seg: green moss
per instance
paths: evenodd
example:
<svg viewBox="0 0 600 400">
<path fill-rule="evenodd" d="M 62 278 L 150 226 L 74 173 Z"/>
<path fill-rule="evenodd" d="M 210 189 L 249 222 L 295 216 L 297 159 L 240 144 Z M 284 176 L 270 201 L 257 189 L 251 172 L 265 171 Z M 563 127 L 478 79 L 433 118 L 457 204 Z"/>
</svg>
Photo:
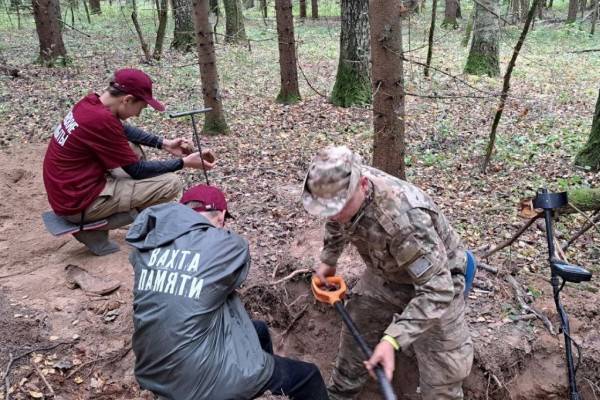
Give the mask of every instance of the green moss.
<svg viewBox="0 0 600 400">
<path fill-rule="evenodd" d="M 368 76 L 361 75 L 359 71 L 347 63 L 343 62 L 339 64 L 334 87 L 332 91 L 330 100 L 333 105 L 344 107 L 349 107 L 353 105 L 358 105 L 369 104 L 371 101 L 371 86 Z"/>
<path fill-rule="evenodd" d="M 446 28 L 450 27 L 453 29 L 458 29 L 459 25 L 456 19 L 457 18 L 445 17 L 441 25 L 442 28 Z"/>
<path fill-rule="evenodd" d="M 487 75 L 491 77 L 498 76 L 500 73 L 499 64 L 497 59 L 484 54 L 479 53 L 472 51 L 470 51 L 464 71 L 465 73 L 475 75 Z"/>
<path fill-rule="evenodd" d="M 59 56 L 55 58 L 51 59 L 44 59 L 39 55 L 35 62 L 35 63 L 43 66 L 48 68 L 59 67 L 67 67 L 73 65 L 73 59 L 68 56 Z"/>
<path fill-rule="evenodd" d="M 584 211 L 591 210 L 595 210 L 599 208 L 600 204 L 600 189 L 579 188 L 577 189 L 572 189 L 568 191 L 568 197 L 569 203 L 573 204 L 578 209 Z"/>
<path fill-rule="evenodd" d="M 172 48 L 185 53 L 190 52 L 194 49 L 196 42 L 195 38 L 193 34 L 186 34 L 178 33 L 174 38 L 171 44 Z"/>
<path fill-rule="evenodd" d="M 224 118 L 217 118 L 211 117 L 207 114 L 205 121 L 203 129 L 203 133 L 207 135 L 214 136 L 229 133 L 229 129 L 227 124 Z"/>
<path fill-rule="evenodd" d="M 276 99 L 276 102 L 283 104 L 289 105 L 294 104 L 301 100 L 301 98 L 299 94 L 295 93 L 285 93 L 282 89 L 278 95 Z"/>
</svg>

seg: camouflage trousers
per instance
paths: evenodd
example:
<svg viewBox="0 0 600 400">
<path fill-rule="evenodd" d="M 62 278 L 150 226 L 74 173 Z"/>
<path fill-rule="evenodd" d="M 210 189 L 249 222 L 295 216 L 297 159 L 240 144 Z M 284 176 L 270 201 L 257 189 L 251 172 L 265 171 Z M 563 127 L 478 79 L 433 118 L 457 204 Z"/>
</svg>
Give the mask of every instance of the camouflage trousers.
<svg viewBox="0 0 600 400">
<path fill-rule="evenodd" d="M 423 400 L 456 400 L 463 399 L 462 382 L 469 375 L 473 359 L 473 347 L 469 331 L 464 317 L 465 303 L 462 294 L 465 279 L 461 276 L 455 276 L 455 292 L 459 293 L 454 299 L 448 311 L 434 326 L 415 341 L 412 346 L 419 370 L 419 385 Z M 346 306 L 348 311 L 367 343 L 373 348 L 380 340 L 384 331 L 392 320 L 394 313 L 401 313 L 406 305 L 415 294 L 411 285 L 392 285 L 367 271 L 354 288 Z M 364 357 L 348 329 L 344 326 L 342 330 L 340 344 L 335 366 L 328 388 L 330 400 L 350 400 L 357 396 L 366 382 L 368 375 L 363 363 Z"/>
</svg>

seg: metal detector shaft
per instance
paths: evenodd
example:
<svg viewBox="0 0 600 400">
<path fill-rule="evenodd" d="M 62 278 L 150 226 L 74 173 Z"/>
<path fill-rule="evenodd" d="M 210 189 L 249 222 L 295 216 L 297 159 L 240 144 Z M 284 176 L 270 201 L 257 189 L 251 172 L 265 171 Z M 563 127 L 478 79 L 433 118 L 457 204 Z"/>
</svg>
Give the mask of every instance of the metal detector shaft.
<svg viewBox="0 0 600 400">
<path fill-rule="evenodd" d="M 189 111 L 177 113 L 170 113 L 169 116 L 171 118 L 176 118 L 186 116 L 190 116 L 192 124 L 194 136 L 194 140 L 199 152 L 201 159 L 202 157 L 202 151 L 200 142 L 197 131 L 196 124 L 194 116 L 197 114 L 212 111 L 212 108 L 203 108 L 205 109 L 200 109 Z M 202 168 L 207 185 L 210 186 L 208 177 L 207 172 L 204 166 L 204 163 L 202 163 Z"/>
<path fill-rule="evenodd" d="M 201 113 L 205 113 L 213 110 L 211 109 L 213 108 L 203 108 L 205 109 L 200 109 L 182 112 L 176 113 L 169 113 L 169 117 L 172 118 L 178 118 L 184 116 L 193 115 Z"/>
<path fill-rule="evenodd" d="M 577 386 L 576 379 L 576 375 L 573 358 L 569 323 L 567 315 L 560 301 L 559 295 L 560 291 L 559 286 L 560 284 L 558 275 L 552 269 L 551 278 L 551 284 L 553 288 L 553 295 L 556 307 L 560 317 L 562 331 L 563 331 L 565 346 L 565 354 L 567 363 L 567 367 L 569 386 L 569 400 L 580 400 L 580 395 Z M 552 209 L 544 208 L 544 215 L 546 226 L 546 232 L 549 256 L 549 261 L 551 262 L 555 254 L 554 237 L 552 219 Z"/>
<path fill-rule="evenodd" d="M 340 314 L 344 322 L 361 349 L 366 358 L 369 359 L 372 355 L 372 351 L 359 332 L 357 328 L 344 307 L 341 301 L 336 301 L 334 305 L 336 309 Z M 378 380 L 379 388 L 385 400 L 396 400 L 397 398 L 389 381 L 385 375 L 385 373 L 380 364 L 375 367 L 375 372 Z"/>
</svg>

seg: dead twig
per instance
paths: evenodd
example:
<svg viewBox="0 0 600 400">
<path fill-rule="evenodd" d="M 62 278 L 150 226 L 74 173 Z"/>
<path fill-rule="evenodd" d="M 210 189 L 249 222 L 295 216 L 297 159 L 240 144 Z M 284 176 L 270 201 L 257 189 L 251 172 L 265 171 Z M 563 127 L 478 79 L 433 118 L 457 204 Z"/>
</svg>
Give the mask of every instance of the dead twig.
<svg viewBox="0 0 600 400">
<path fill-rule="evenodd" d="M 480 256 L 480 258 L 487 258 L 489 257 L 498 251 L 510 245 L 530 227 L 537 219 L 541 217 L 541 215 L 537 215 L 530 219 L 510 238 L 499 245 L 495 248 L 487 252 Z"/>
<path fill-rule="evenodd" d="M 6 368 L 4 375 L 5 393 L 5 398 L 6 400 L 10 400 L 10 396 L 9 391 L 10 387 L 9 372 L 11 367 L 14 360 L 12 353 L 9 353 L 9 361 Z"/>
<path fill-rule="evenodd" d="M 309 305 L 307 304 L 293 319 L 291 322 L 281 335 L 282 340 L 283 340 L 296 323 L 304 314 L 307 310 Z"/>
<path fill-rule="evenodd" d="M 46 386 L 50 392 L 51 396 L 55 396 L 55 393 L 52 387 L 35 362 L 32 362 L 32 364 L 36 372 L 40 378 Z"/>
<path fill-rule="evenodd" d="M 286 276 L 276 281 L 264 283 L 256 283 L 249 286 L 243 288 L 238 291 L 240 295 L 244 295 L 251 290 L 257 287 L 275 286 L 285 282 L 293 278 L 298 275 L 312 272 L 312 268 L 301 268 L 303 269 L 298 269 L 294 271 Z"/>
<path fill-rule="evenodd" d="M 9 361 L 6 367 L 3 378 L 5 387 L 5 400 L 10 400 L 9 390 L 10 388 L 10 370 L 13 364 L 20 359 L 32 353 L 51 350 L 61 345 L 67 344 L 70 345 L 74 342 L 60 342 L 48 347 L 38 348 L 26 351 L 22 354 L 15 357 L 12 353 L 9 353 Z"/>
<path fill-rule="evenodd" d="M 496 274 L 498 273 L 498 269 L 494 267 L 488 265 L 484 263 L 478 263 L 477 266 L 482 269 L 494 274 Z"/>
<path fill-rule="evenodd" d="M 90 365 L 94 364 L 98 362 L 104 362 L 105 364 L 114 362 L 126 356 L 132 348 L 131 345 L 129 345 L 115 352 L 116 353 L 108 356 L 98 358 L 81 364 L 67 374 L 65 378 L 68 379 L 76 373 L 86 367 Z"/>
<path fill-rule="evenodd" d="M 520 285 L 512 275 L 508 275 L 505 277 L 505 281 L 510 284 L 513 288 L 518 301 L 521 308 L 522 309 L 533 314 L 542 321 L 544 325 L 553 336 L 557 334 L 556 333 L 552 324 L 546 316 L 542 313 L 526 303 L 524 299 L 525 295 Z"/>
<path fill-rule="evenodd" d="M 569 248 L 572 243 L 574 242 L 581 236 L 594 226 L 596 222 L 600 221 L 600 214 L 598 214 L 600 210 L 596 210 L 593 215 L 591 219 L 588 218 L 588 223 L 587 223 L 577 232 L 572 236 L 564 246 L 562 246 L 562 250 L 565 251 Z"/>
<path fill-rule="evenodd" d="M 268 285 L 278 285 L 287 281 L 291 279 L 300 274 L 310 273 L 312 272 L 312 268 L 303 268 L 294 271 L 285 277 L 273 282 L 268 283 Z"/>
</svg>

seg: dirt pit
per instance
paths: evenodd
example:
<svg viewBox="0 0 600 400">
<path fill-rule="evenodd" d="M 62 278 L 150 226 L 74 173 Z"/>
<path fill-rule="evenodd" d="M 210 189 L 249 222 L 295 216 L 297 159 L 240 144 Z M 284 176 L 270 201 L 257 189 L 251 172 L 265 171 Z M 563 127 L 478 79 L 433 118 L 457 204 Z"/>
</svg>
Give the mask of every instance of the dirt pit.
<svg viewBox="0 0 600 400">
<path fill-rule="evenodd" d="M 0 386 L 3 398 L 7 388 L 12 399 L 50 398 L 61 399 L 152 399 L 152 394 L 140 390 L 133 376 L 134 357 L 131 351 L 132 274 L 124 241 L 125 229 L 110 233 L 123 248 L 120 252 L 104 257 L 93 257 L 75 241 L 68 237 L 53 238 L 44 230 L 40 216 L 48 208 L 40 173 L 44 146 L 30 145 L 26 150 L 16 149 L 0 154 L 0 199 L 0 372 L 8 371 L 8 383 Z M 505 276 L 479 271 L 478 279 L 487 283 L 488 290 L 476 289 L 469 298 L 468 317 L 476 350 L 473 371 L 464 386 L 467 399 L 566 399 L 566 374 L 562 336 L 556 334 L 558 322 L 549 287 L 543 275 L 526 277 L 548 289 L 540 296 L 527 295 L 526 301 L 548 316 L 555 332 L 551 334 L 539 320 L 523 318 L 511 287 L 505 281 Z M 322 236 L 316 222 L 295 233 L 282 254 L 270 262 L 276 269 L 254 269 L 242 291 L 244 301 L 252 317 L 267 321 L 272 330 L 273 342 L 278 353 L 316 363 L 327 379 L 335 359 L 341 322 L 332 307 L 315 302 L 309 290 L 309 273 L 299 273 L 291 279 L 276 283 L 295 271 L 309 268 L 316 258 Z M 600 342 L 597 293 L 568 285 L 563 301 L 571 317 L 572 336 L 582 345 L 584 357 L 578 373 L 578 381 L 584 400 L 596 399 L 600 372 Z M 121 282 L 121 288 L 107 296 L 88 296 L 80 290 L 67 288 L 65 268 L 69 264 L 79 265 L 100 276 L 108 276 Z M 394 384 L 400 399 L 419 399 L 415 360 L 401 354 L 398 361 Z M 351 288 L 364 268 L 356 253 L 347 251 L 340 263 L 340 270 Z M 259 260 L 264 254 L 258 237 L 249 237 L 254 257 Z M 377 388 L 371 381 L 359 399 L 378 399 Z M 297 194 L 292 191 L 281 194 L 282 210 Z"/>
</svg>

